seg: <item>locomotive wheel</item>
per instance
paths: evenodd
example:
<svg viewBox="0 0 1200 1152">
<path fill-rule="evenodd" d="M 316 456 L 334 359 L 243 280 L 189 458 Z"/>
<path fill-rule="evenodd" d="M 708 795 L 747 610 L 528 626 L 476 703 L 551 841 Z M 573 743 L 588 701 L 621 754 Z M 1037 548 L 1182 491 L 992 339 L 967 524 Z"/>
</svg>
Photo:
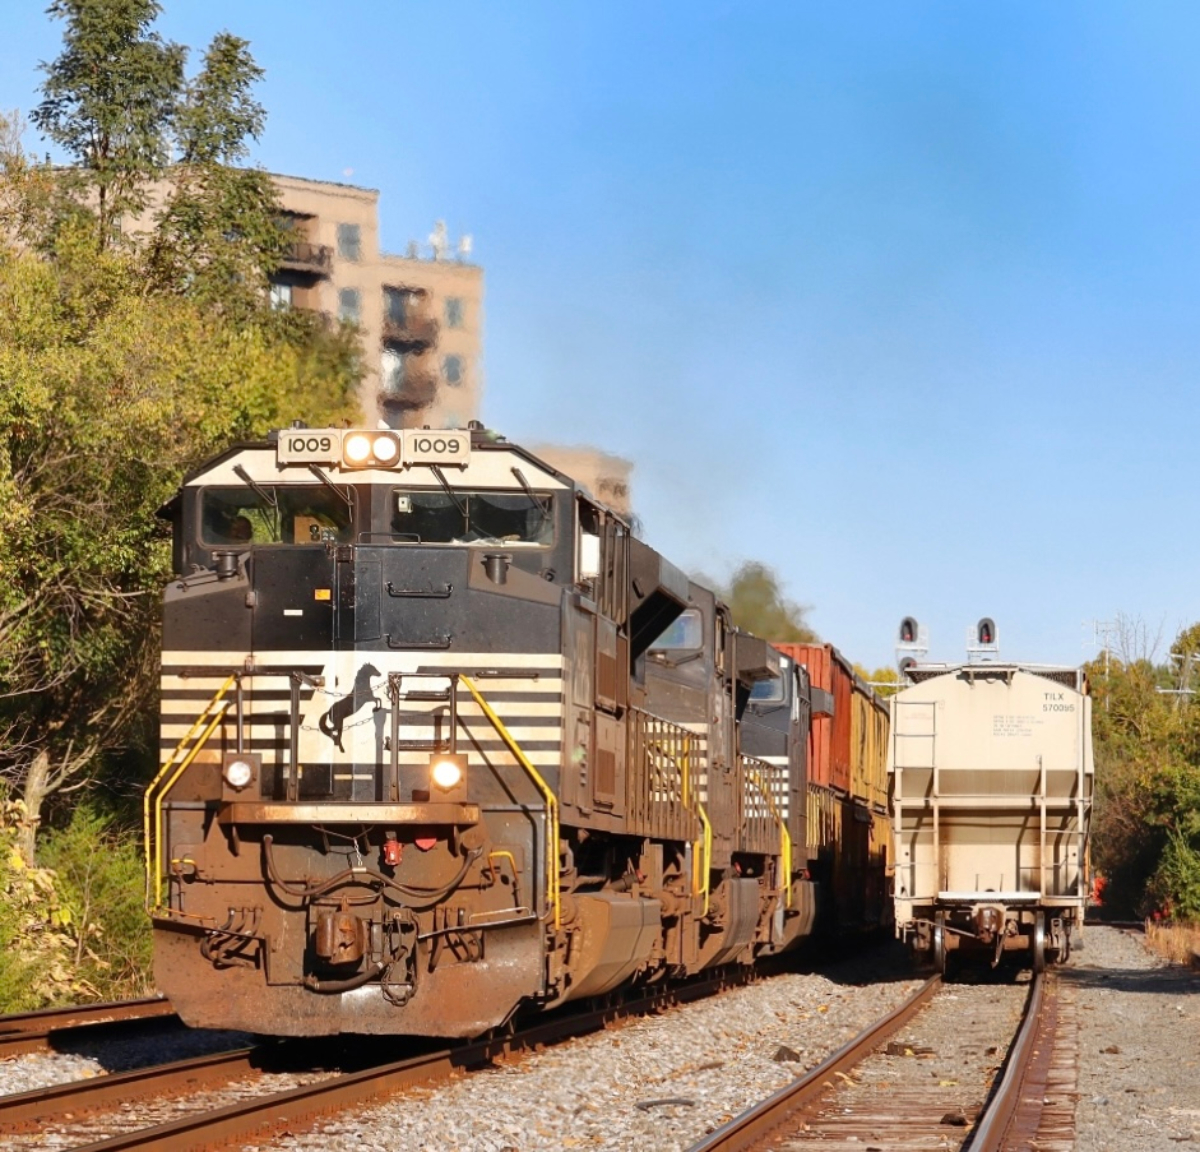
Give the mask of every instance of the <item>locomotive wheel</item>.
<svg viewBox="0 0 1200 1152">
<path fill-rule="evenodd" d="M 1033 930 L 1032 963 L 1033 971 L 1038 974 L 1044 972 L 1046 964 L 1045 918 L 1043 912 L 1039 911 L 1035 915 Z"/>
<path fill-rule="evenodd" d="M 932 939 L 932 951 L 933 964 L 935 972 L 941 975 L 946 975 L 947 955 L 945 940 L 944 913 L 939 912 L 936 917 Z"/>
</svg>

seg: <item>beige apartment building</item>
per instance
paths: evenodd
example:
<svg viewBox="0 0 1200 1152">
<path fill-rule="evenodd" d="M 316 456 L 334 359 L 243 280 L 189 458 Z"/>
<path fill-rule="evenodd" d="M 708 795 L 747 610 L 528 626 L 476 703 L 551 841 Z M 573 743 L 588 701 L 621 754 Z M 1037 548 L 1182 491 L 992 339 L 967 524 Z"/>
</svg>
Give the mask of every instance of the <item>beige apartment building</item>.
<svg viewBox="0 0 1200 1152">
<path fill-rule="evenodd" d="M 470 244 L 466 237 L 453 246 L 439 221 L 425 245 L 411 243 L 405 256 L 382 252 L 379 244 L 378 190 L 287 175 L 273 175 L 292 240 L 272 281 L 271 294 L 276 307 L 312 310 L 359 325 L 367 370 L 361 390 L 364 417 L 396 427 L 461 427 L 481 416 L 482 382 L 483 269 L 469 262 Z M 534 452 L 590 490 L 597 499 L 622 514 L 631 514 L 630 461 L 587 446 L 539 445 Z M 151 203 L 140 217 L 125 222 L 132 233 L 147 225 L 166 185 L 152 191 Z"/>
<path fill-rule="evenodd" d="M 436 225 L 423 259 L 414 243 L 405 257 L 384 253 L 379 246 L 378 193 L 370 189 L 287 176 L 274 177 L 295 239 L 271 289 L 278 306 L 312 308 L 359 323 L 371 373 L 364 385 L 364 412 L 397 427 L 460 427 L 481 415 L 483 269 L 466 261 L 469 250 L 452 253 L 442 225 Z M 588 447 L 541 445 L 534 452 L 589 489 L 596 498 L 624 515 L 631 512 L 629 483 L 632 466 L 628 460 Z"/>
<path fill-rule="evenodd" d="M 483 287 L 483 269 L 468 262 L 469 238 L 461 240 L 453 254 L 443 225 L 437 224 L 424 254 L 415 242 L 404 256 L 382 252 L 379 243 L 378 191 L 359 187 L 277 174 L 274 178 L 294 240 L 273 280 L 272 296 L 277 306 L 310 309 L 359 324 L 368 371 L 363 386 L 363 413 L 395 427 L 459 427 L 478 417 L 482 384 L 481 348 Z"/>
</svg>

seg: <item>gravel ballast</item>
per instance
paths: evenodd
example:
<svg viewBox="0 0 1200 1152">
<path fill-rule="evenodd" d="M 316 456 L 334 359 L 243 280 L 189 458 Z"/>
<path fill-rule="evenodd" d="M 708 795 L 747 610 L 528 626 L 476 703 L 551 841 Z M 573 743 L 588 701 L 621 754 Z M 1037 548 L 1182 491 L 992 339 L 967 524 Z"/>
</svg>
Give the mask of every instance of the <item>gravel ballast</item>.
<svg viewBox="0 0 1200 1152">
<path fill-rule="evenodd" d="M 1074 987 L 1079 1023 L 1079 1101 L 1076 1114 L 1078 1152 L 1155 1152 L 1200 1146 L 1200 975 L 1168 964 L 1148 949 L 1141 938 L 1110 927 L 1088 926 L 1085 930 L 1086 951 L 1079 953 L 1062 977 Z"/>
<path fill-rule="evenodd" d="M 511 1064 L 473 1073 L 437 1087 L 411 1090 L 364 1112 L 326 1122 L 313 1132 L 281 1140 L 273 1148 L 334 1152 L 377 1149 L 381 1152 L 526 1152 L 533 1149 L 678 1150 L 795 1078 L 908 997 L 921 983 L 916 979 L 858 986 L 811 974 L 787 974 L 655 1017 L 638 1018 L 623 1027 L 574 1040 Z"/>
<path fill-rule="evenodd" d="M 225 1031 L 174 1028 L 165 1030 L 149 1029 L 145 1034 L 106 1039 L 94 1036 L 72 1041 L 70 1050 L 34 1052 L 0 1061 L 0 1095 L 17 1094 L 68 1082 L 248 1046 L 255 1039 L 245 1033 Z"/>
</svg>

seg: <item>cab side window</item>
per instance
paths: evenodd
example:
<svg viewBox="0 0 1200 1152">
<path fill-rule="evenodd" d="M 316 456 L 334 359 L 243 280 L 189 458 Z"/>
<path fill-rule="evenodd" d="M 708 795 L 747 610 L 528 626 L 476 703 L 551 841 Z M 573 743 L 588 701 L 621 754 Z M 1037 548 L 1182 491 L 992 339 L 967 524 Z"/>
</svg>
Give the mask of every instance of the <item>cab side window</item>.
<svg viewBox="0 0 1200 1152">
<path fill-rule="evenodd" d="M 627 530 L 624 524 L 610 514 L 581 498 L 578 503 L 577 577 L 581 583 L 590 583 L 593 590 L 593 597 L 603 614 L 611 619 L 624 620 L 626 606 Z"/>
</svg>

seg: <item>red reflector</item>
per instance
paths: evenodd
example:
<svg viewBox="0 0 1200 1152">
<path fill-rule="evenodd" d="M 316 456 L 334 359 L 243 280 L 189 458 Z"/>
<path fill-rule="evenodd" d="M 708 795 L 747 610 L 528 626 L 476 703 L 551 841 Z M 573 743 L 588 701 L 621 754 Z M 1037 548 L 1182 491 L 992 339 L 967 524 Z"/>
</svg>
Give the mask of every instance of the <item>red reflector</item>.
<svg viewBox="0 0 1200 1152">
<path fill-rule="evenodd" d="M 431 849 L 436 845 L 437 841 L 436 837 L 429 837 L 425 838 L 419 838 L 415 840 L 416 847 L 423 851 L 427 851 Z"/>
</svg>

